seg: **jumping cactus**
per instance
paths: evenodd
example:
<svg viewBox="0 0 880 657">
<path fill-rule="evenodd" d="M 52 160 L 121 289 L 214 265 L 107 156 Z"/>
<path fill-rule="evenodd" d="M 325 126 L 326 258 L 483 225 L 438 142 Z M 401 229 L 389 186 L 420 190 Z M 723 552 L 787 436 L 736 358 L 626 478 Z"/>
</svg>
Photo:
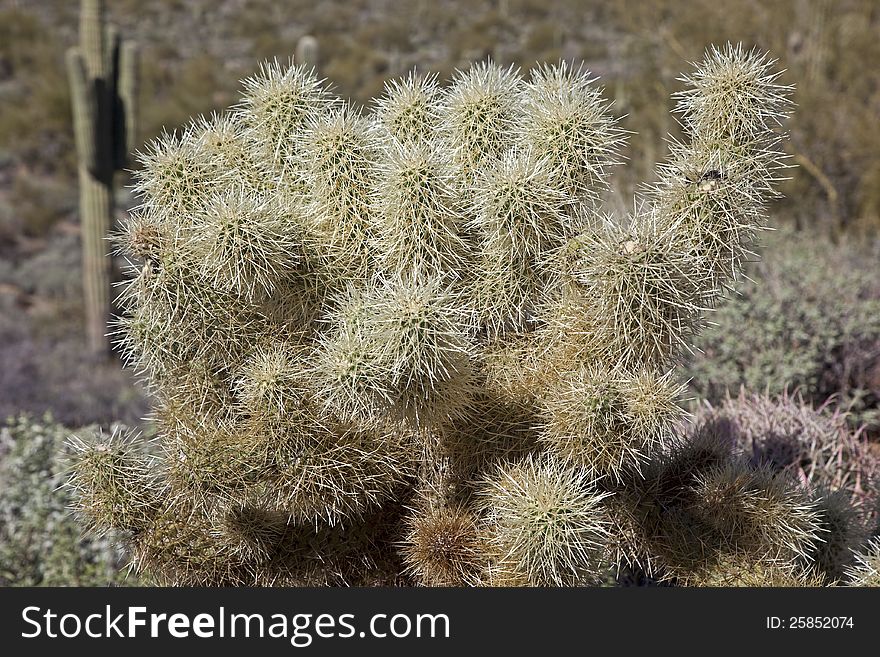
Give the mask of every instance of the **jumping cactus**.
<svg viewBox="0 0 880 657">
<path fill-rule="evenodd" d="M 529 79 L 491 62 L 477 63 L 441 87 L 431 75 L 392 80 L 367 113 L 334 96 L 308 65 L 267 64 L 245 83 L 243 98 L 229 113 L 196 120 L 176 135 L 163 135 L 141 154 L 135 189 L 144 201 L 119 234 L 120 248 L 133 260 L 118 330 L 122 351 L 156 394 L 155 424 L 162 455 L 147 457 L 131 436 L 77 444 L 73 481 L 79 509 L 95 528 L 127 530 L 135 565 L 161 583 L 191 585 L 275 584 L 576 585 L 606 581 L 609 570 L 639 569 L 653 578 L 688 585 L 809 585 L 837 579 L 850 516 L 841 500 L 817 499 L 818 492 L 737 455 L 717 427 L 706 425 L 694 437 L 682 432 L 678 365 L 752 250 L 785 161 L 781 148 L 790 92 L 765 54 L 732 46 L 712 50 L 684 81 L 677 108 L 684 134 L 630 216 L 608 216 L 600 204 L 624 134 L 588 71 L 562 63 L 532 69 Z"/>
</svg>

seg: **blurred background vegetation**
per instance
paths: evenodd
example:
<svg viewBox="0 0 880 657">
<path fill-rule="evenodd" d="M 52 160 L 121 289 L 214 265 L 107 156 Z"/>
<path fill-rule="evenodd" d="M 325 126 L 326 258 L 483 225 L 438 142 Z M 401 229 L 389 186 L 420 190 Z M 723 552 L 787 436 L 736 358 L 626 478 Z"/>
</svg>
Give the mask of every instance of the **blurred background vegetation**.
<svg viewBox="0 0 880 657">
<path fill-rule="evenodd" d="M 141 48 L 140 144 L 194 116 L 234 104 L 241 78 L 249 75 L 263 58 L 290 58 L 301 35 L 311 34 L 319 41 L 319 70 L 343 96 L 368 105 L 386 80 L 414 68 L 447 77 L 457 68 L 486 57 L 526 69 L 542 61 L 582 61 L 601 81 L 631 137 L 608 200 L 614 207 L 627 209 L 640 182 L 651 182 L 654 164 L 665 156 L 667 137 L 679 135 L 669 95 L 680 88 L 676 77 L 712 43 L 738 42 L 769 51 L 778 58 L 783 82 L 795 85 L 796 114 L 788 124 L 792 170 L 772 211 L 777 232 L 765 238 L 764 259 L 719 312 L 688 367 L 694 399 L 719 404 L 741 388 L 774 395 L 796 390 L 814 407 L 829 403 L 874 442 L 880 435 L 880 89 L 880 4 L 875 0 L 689 0 L 488 0 L 348 0 L 336 2 L 253 0 L 113 0 L 108 17 Z M 0 420 L 24 412 L 35 418 L 50 410 L 54 419 L 44 425 L 27 418 L 10 421 L 3 433 L 9 444 L 36 442 L 14 458 L 53 462 L 45 451 L 60 428 L 121 422 L 143 427 L 148 405 L 132 376 L 117 364 L 95 362 L 84 347 L 75 156 L 64 52 L 76 41 L 79 3 L 69 0 L 0 0 Z M 103 546 L 75 545 L 90 573 L 110 560 Z M 132 206 L 125 175 L 117 177 L 119 213 Z M 27 582 L 58 581 L 25 564 Z"/>
</svg>

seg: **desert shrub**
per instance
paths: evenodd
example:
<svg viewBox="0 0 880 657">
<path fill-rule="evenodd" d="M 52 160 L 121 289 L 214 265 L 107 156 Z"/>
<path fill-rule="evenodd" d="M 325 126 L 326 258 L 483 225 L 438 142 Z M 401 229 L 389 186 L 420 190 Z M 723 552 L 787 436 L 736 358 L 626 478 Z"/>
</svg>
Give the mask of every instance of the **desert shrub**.
<svg viewBox="0 0 880 657">
<path fill-rule="evenodd" d="M 0 142 L 16 159 L 40 173 L 50 172 L 63 175 L 68 181 L 74 170 L 71 152 L 72 136 L 69 132 L 70 107 L 67 87 L 64 76 L 63 49 L 56 39 L 45 39 L 46 21 L 23 8 L 0 10 L 0 79 L 4 82 L 3 101 L 0 105 Z M 28 107 L 28 112 L 21 111 L 21 107 Z"/>
<path fill-rule="evenodd" d="M 77 235 L 65 232 L 57 232 L 48 237 L 46 247 L 28 258 L 21 260 L 10 279 L 24 294 L 38 296 L 41 301 L 51 303 L 70 303 L 67 312 L 81 305 L 82 301 L 81 283 L 79 279 L 80 259 L 79 239 Z"/>
<path fill-rule="evenodd" d="M 4 391 L 0 401 L 0 415 L 7 416 L 23 412 L 39 415 L 49 410 L 69 427 L 98 422 L 107 423 L 118 417 L 133 425 L 139 425 L 147 409 L 142 390 L 137 386 L 128 372 L 123 371 L 117 362 L 97 363 L 87 354 L 84 339 L 78 335 L 75 327 L 59 328 L 57 316 L 54 312 L 41 321 L 49 326 L 42 330 L 40 317 L 31 317 L 4 294 L 0 300 L 0 387 Z"/>
<path fill-rule="evenodd" d="M 835 246 L 812 237 L 782 231 L 771 240 L 766 259 L 750 268 L 751 281 L 742 281 L 738 293 L 723 302 L 697 343 L 701 352 L 692 359 L 687 369 L 695 393 L 717 404 L 729 390 L 734 393 L 742 386 L 750 390 L 767 390 L 772 396 L 796 388 L 808 402 L 818 406 L 832 400 L 846 410 L 854 424 L 867 424 L 871 434 L 880 428 L 880 274 L 874 264 L 876 256 L 853 243 Z"/>
<path fill-rule="evenodd" d="M 10 200 L 15 210 L 22 234 L 31 237 L 45 237 L 51 228 L 61 219 L 72 214 L 76 204 L 76 197 L 71 192 L 68 181 L 53 177 L 32 175 L 17 177 L 10 192 Z"/>
<path fill-rule="evenodd" d="M 31 236 L 41 236 L 70 209 L 75 200 L 70 191 L 75 169 L 72 154 L 72 136 L 69 129 L 70 106 L 63 64 L 63 49 L 56 39 L 45 38 L 46 21 L 26 8 L 2 8 L 0 12 L 0 146 L 3 172 L 0 176 L 0 199 L 11 202 L 12 212 L 0 218 L 0 241 L 13 243 L 21 233 Z"/>
<path fill-rule="evenodd" d="M 6 261 L 0 267 L 0 391 L 0 418 L 26 412 L 38 417 L 51 410 L 56 420 L 67 426 L 79 426 L 95 423 L 107 424 L 117 419 L 138 426 L 147 409 L 143 393 L 129 373 L 123 370 L 117 361 L 97 362 L 88 354 L 81 331 L 82 320 L 79 285 L 79 251 L 73 236 L 62 234 L 50 239 L 51 247 L 26 260 L 16 267 Z"/>
<path fill-rule="evenodd" d="M 21 222 L 12 204 L 4 200 L 0 200 L 0 247 L 4 252 L 9 247 L 13 245 L 21 231 Z M 2 262 L 6 263 L 5 258 Z"/>
<path fill-rule="evenodd" d="M 562 32 L 564 28 L 554 21 L 547 20 L 531 24 L 524 46 L 527 52 L 534 55 L 535 61 L 552 61 L 560 58 L 561 53 L 560 49 Z"/>
<path fill-rule="evenodd" d="M 169 56 L 163 57 L 156 53 L 151 57 L 145 56 L 141 70 L 143 81 L 142 98 L 151 100 L 144 103 L 142 114 L 142 135 L 150 137 L 160 133 L 165 125 L 178 125 L 194 114 L 208 113 L 227 104 L 232 96 L 231 90 L 222 76 L 222 72 L 216 65 L 216 60 L 205 53 L 187 59 L 174 67 L 162 63 L 164 59 L 177 60 Z"/>
<path fill-rule="evenodd" d="M 0 430 L 0 565 L 0 586 L 104 586 L 136 583 L 136 577 L 129 575 L 125 566 L 127 559 L 112 537 L 85 537 L 71 512 L 69 490 L 63 486 L 66 480 L 65 444 L 72 431 L 55 423 L 49 415 L 40 420 L 24 415 L 7 420 Z"/>
</svg>

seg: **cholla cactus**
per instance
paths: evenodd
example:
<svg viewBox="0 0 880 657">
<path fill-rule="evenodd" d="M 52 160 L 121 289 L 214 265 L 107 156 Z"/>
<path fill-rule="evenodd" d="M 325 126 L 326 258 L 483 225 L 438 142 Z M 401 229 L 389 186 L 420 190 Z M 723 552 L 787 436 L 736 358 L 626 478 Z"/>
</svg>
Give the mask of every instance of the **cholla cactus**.
<svg viewBox="0 0 880 657">
<path fill-rule="evenodd" d="M 864 552 L 855 555 L 856 564 L 847 570 L 847 578 L 849 586 L 874 587 L 880 586 L 880 540 L 875 538 L 868 543 Z"/>
<path fill-rule="evenodd" d="M 152 384 L 164 461 L 150 471 L 126 456 L 122 444 L 81 446 L 75 484 L 93 523 L 128 529 L 137 566 L 167 583 L 232 584 L 367 583 L 567 585 L 606 581 L 608 569 L 624 565 L 684 584 L 815 582 L 808 566 L 829 526 L 818 498 L 784 475 L 735 458 L 723 434 L 683 438 L 675 365 L 748 254 L 781 162 L 779 124 L 788 111 L 787 93 L 764 55 L 730 46 L 712 50 L 690 78 L 678 106 L 687 138 L 660 169 L 660 183 L 645 190 L 632 218 L 606 217 L 598 206 L 624 135 L 587 71 L 564 64 L 540 67 L 526 81 L 517 70 L 485 62 L 457 74 L 447 88 L 416 74 L 390 83 L 370 114 L 336 98 L 306 66 L 268 64 L 245 83 L 244 98 L 232 111 L 159 138 L 143 156 L 137 187 L 144 201 L 117 242 L 134 261 L 118 332 L 130 362 Z"/>
</svg>

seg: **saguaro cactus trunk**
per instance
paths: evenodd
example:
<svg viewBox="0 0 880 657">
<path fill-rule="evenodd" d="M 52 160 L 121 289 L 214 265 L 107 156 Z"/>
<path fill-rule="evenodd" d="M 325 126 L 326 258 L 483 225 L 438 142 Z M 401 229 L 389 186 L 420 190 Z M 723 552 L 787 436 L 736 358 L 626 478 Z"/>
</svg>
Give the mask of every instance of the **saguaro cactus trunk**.
<svg viewBox="0 0 880 657">
<path fill-rule="evenodd" d="M 108 353 L 107 324 L 111 311 L 110 279 L 112 266 L 105 238 L 112 225 L 113 211 L 113 173 L 124 165 L 128 152 L 132 149 L 136 133 L 137 51 L 133 44 L 121 40 L 116 30 L 106 23 L 105 1 L 101 0 L 83 0 L 81 5 L 79 46 L 71 48 L 66 55 L 71 91 L 76 148 L 78 152 L 81 226 L 83 253 L 82 265 L 87 339 L 90 349 L 96 353 Z"/>
</svg>

